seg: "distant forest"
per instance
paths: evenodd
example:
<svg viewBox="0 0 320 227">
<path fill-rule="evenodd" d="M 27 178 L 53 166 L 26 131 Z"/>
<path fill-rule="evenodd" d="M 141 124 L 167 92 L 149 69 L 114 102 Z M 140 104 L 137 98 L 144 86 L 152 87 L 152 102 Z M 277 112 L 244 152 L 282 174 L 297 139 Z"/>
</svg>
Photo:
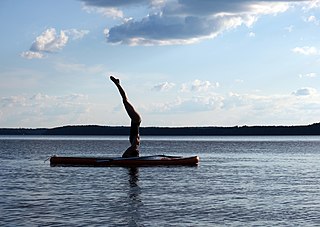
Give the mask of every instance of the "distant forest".
<svg viewBox="0 0 320 227">
<path fill-rule="evenodd" d="M 250 135 L 320 135 L 320 123 L 310 124 L 312 125 L 298 126 L 245 126 L 223 127 L 140 127 L 140 134 L 144 135 L 189 136 L 204 136 L 208 135 L 230 136 L 239 135 L 243 136 Z M 0 129 L 0 135 L 129 135 L 130 127 L 113 126 L 84 125 L 86 126 L 67 126 L 52 128 L 40 128 L 36 129 L 22 128 L 4 128 Z"/>
</svg>

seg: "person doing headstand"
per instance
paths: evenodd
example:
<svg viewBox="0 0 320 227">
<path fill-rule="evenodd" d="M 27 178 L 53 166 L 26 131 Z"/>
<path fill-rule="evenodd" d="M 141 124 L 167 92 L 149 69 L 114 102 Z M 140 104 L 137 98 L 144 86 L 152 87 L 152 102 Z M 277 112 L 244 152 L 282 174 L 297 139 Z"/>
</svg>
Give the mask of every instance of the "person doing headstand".
<svg viewBox="0 0 320 227">
<path fill-rule="evenodd" d="M 130 135 L 129 139 L 131 144 L 131 146 L 130 147 L 126 149 L 122 156 L 124 158 L 135 157 L 139 157 L 139 148 L 140 142 L 139 127 L 141 123 L 141 118 L 140 116 L 130 102 L 129 102 L 125 92 L 120 84 L 120 80 L 112 76 L 110 76 L 110 78 L 114 84 L 115 84 L 118 89 L 123 101 L 124 106 L 131 120 Z"/>
</svg>

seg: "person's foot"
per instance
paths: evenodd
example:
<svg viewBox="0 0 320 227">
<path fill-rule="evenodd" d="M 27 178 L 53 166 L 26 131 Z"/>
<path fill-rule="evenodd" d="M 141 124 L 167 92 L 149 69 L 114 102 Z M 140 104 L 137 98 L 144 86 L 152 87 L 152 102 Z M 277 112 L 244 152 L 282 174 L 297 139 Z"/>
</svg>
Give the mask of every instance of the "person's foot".
<svg viewBox="0 0 320 227">
<path fill-rule="evenodd" d="M 115 78 L 116 77 L 110 76 L 110 79 L 116 84 L 120 84 L 120 80 Z"/>
</svg>

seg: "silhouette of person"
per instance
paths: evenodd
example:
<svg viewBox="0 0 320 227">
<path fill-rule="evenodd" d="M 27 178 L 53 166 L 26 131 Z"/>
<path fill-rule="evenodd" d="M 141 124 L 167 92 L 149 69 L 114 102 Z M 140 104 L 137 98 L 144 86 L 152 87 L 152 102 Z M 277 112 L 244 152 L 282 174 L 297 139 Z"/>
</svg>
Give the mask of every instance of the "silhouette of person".
<svg viewBox="0 0 320 227">
<path fill-rule="evenodd" d="M 116 86 L 117 87 L 122 98 L 125 109 L 131 120 L 130 135 L 129 139 L 131 146 L 124 152 L 122 156 L 123 158 L 134 157 L 139 157 L 139 148 L 140 142 L 139 127 L 141 123 L 141 118 L 140 116 L 130 102 L 129 102 L 125 92 L 120 84 L 120 80 L 112 76 L 110 76 L 110 78 Z"/>
</svg>

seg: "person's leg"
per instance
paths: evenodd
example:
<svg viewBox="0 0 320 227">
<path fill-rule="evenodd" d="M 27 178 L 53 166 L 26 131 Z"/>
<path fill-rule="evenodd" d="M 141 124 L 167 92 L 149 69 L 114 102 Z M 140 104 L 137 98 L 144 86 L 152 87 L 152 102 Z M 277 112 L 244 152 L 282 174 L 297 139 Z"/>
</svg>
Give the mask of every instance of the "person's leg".
<svg viewBox="0 0 320 227">
<path fill-rule="evenodd" d="M 141 118 L 134 108 L 128 100 L 128 99 L 125 92 L 120 84 L 120 80 L 115 78 L 111 75 L 110 78 L 114 83 L 118 89 L 123 101 L 124 106 L 131 120 L 130 135 L 129 140 L 131 144 L 131 146 L 126 150 L 122 156 L 123 157 L 139 157 L 139 152 L 138 148 L 140 144 L 139 129 L 140 124 L 141 122 Z"/>
<path fill-rule="evenodd" d="M 127 97 L 125 92 L 121 86 L 120 84 L 120 80 L 115 78 L 116 77 L 110 76 L 110 78 L 115 85 L 116 85 L 123 100 L 127 100 Z"/>
<path fill-rule="evenodd" d="M 120 84 L 120 80 L 115 78 L 112 76 L 110 76 L 110 78 L 114 83 L 117 87 L 122 98 L 125 109 L 129 116 L 132 121 L 132 122 L 136 123 L 140 123 L 141 122 L 141 118 L 140 116 L 129 101 L 124 90 Z"/>
</svg>

